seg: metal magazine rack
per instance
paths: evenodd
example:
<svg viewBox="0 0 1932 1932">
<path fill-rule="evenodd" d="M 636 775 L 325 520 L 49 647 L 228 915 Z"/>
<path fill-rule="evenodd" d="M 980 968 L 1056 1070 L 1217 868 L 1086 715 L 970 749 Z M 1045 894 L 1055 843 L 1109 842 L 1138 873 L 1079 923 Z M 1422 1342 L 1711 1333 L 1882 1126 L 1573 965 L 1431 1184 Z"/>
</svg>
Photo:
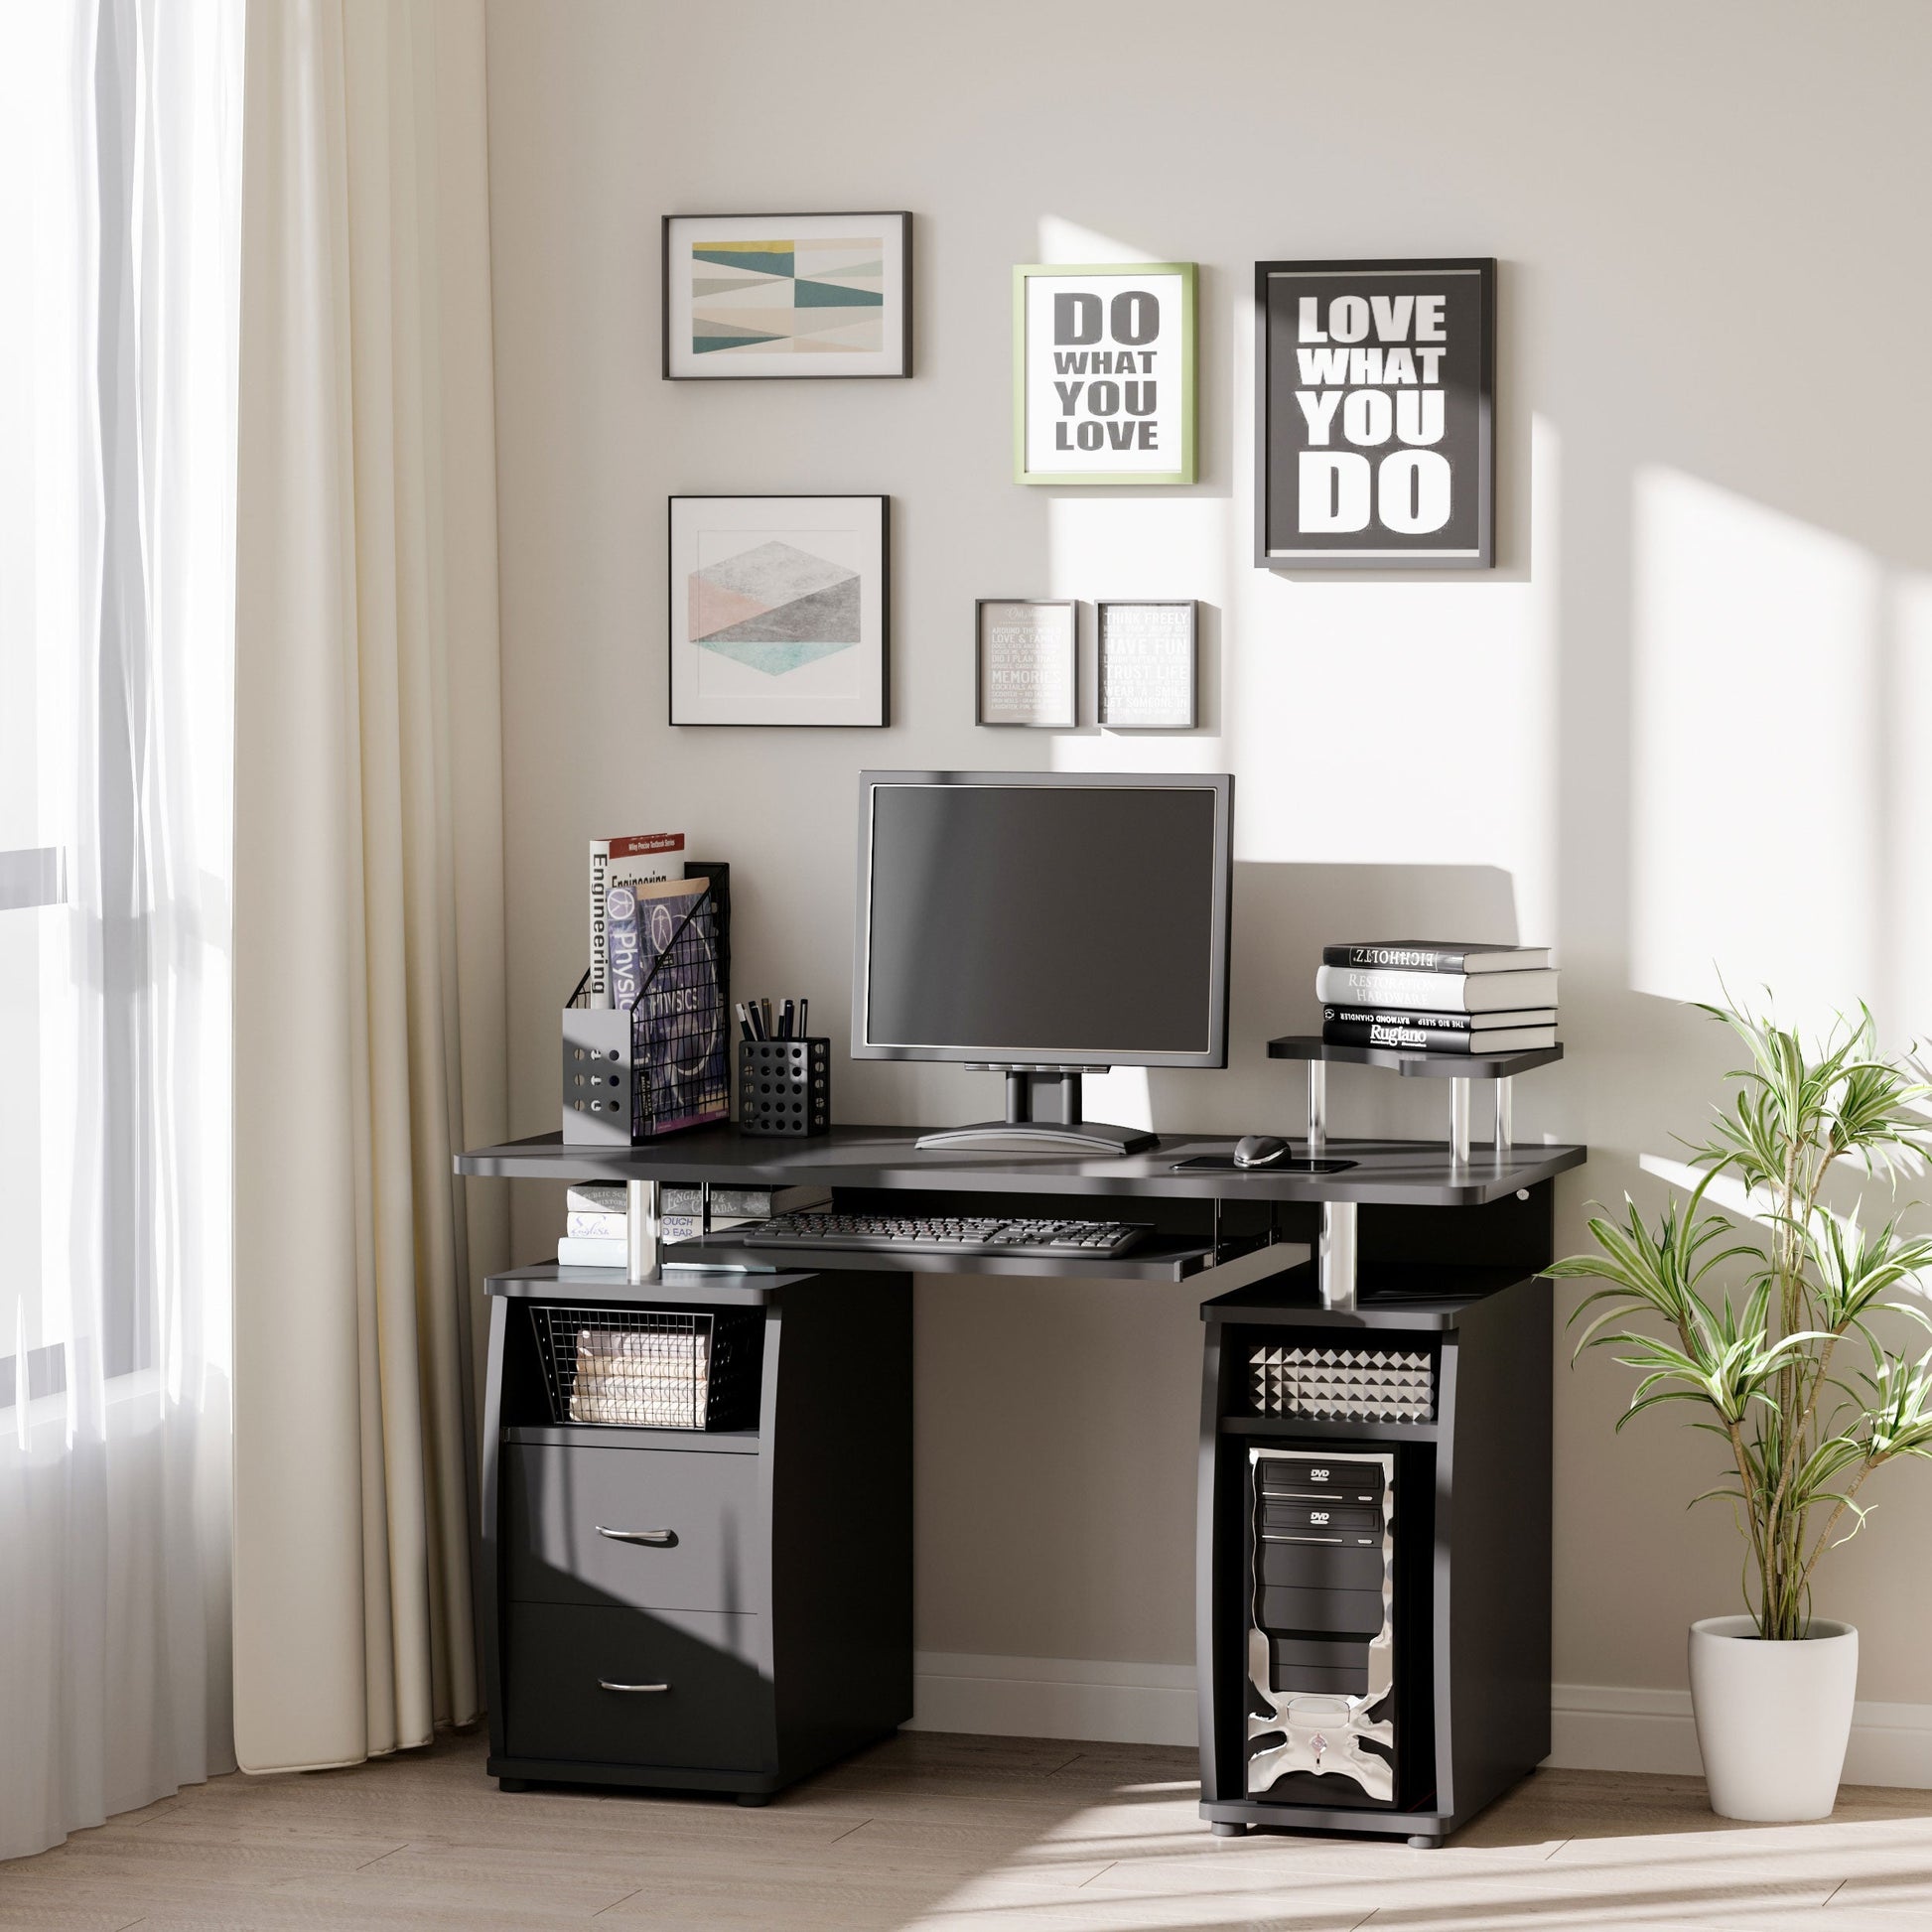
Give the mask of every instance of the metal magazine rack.
<svg viewBox="0 0 1932 1932">
<path fill-rule="evenodd" d="M 730 1117 L 729 892 L 723 881 L 704 874 L 710 883 L 687 906 L 645 901 L 647 965 L 634 1000 L 626 1009 L 594 1009 L 588 1005 L 590 973 L 581 978 L 562 1016 L 562 1127 L 566 1145 L 623 1145 Z"/>
</svg>

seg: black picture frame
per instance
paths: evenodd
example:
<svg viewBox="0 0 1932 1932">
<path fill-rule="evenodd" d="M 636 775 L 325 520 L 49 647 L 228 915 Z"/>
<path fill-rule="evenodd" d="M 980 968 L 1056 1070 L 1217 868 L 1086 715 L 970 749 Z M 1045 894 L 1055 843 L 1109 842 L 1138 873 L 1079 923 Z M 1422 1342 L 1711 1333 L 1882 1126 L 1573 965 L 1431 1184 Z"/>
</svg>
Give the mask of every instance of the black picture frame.
<svg viewBox="0 0 1932 1932">
<path fill-rule="evenodd" d="M 892 498 L 885 493 L 845 492 L 683 492 L 667 497 L 666 720 L 674 728 L 872 730 L 889 728 L 892 722 Z M 696 717 L 679 715 L 678 674 L 680 643 L 688 648 L 694 641 L 680 634 L 679 616 L 682 607 L 688 624 L 688 604 L 681 605 L 678 575 L 678 505 L 709 502 L 728 503 L 876 503 L 878 519 L 879 623 L 877 716 L 832 719 L 800 718 Z"/>
<path fill-rule="evenodd" d="M 1077 730 L 1080 704 L 1078 600 L 1008 598 L 978 598 L 975 603 L 975 726 L 995 729 Z M 1066 717 L 1027 719 L 987 717 L 986 613 L 993 606 L 1059 611 L 1066 613 L 1066 635 L 1068 706 Z"/>
<path fill-rule="evenodd" d="M 1494 430 L 1496 259 L 1491 257 L 1335 261 L 1265 261 L 1256 263 L 1256 566 L 1279 570 L 1458 570 L 1494 567 L 1495 493 Z M 1284 367 L 1302 351 L 1289 316 L 1300 316 L 1298 297 L 1347 294 L 1402 298 L 1389 284 L 1402 281 L 1435 282 L 1446 305 L 1453 307 L 1439 365 L 1450 379 L 1410 385 L 1412 394 L 1433 387 L 1444 395 L 1442 431 L 1426 448 L 1447 442 L 1450 498 L 1447 524 L 1411 533 L 1380 522 L 1384 472 L 1375 460 L 1375 503 L 1366 526 L 1309 531 L 1299 511 L 1300 455 L 1315 446 L 1296 392 L 1325 394 L 1330 386 L 1354 392 L 1389 387 L 1379 381 L 1303 382 L 1304 367 Z M 1408 440 L 1385 436 L 1342 454 L 1395 456 Z M 1408 345 L 1322 335 L 1321 344 L 1348 342 L 1377 349 Z M 1286 474 L 1294 457 L 1295 482 Z"/>
<path fill-rule="evenodd" d="M 1190 731 L 1198 728 L 1198 599 L 1114 599 L 1095 602 L 1096 665 L 1096 725 L 1111 731 Z M 1124 720 L 1111 714 L 1108 657 L 1109 616 L 1116 609 L 1150 608 L 1183 610 L 1186 614 L 1187 689 L 1185 713 L 1167 720 Z"/>
<path fill-rule="evenodd" d="M 663 379 L 677 381 L 758 380 L 889 380 L 909 378 L 913 372 L 913 216 L 908 210 L 795 210 L 731 213 L 664 214 L 660 224 L 660 368 Z M 883 221 L 897 224 L 901 268 L 897 301 L 887 304 L 897 312 L 900 337 L 900 353 L 897 367 L 862 370 L 831 366 L 804 365 L 782 370 L 748 370 L 728 364 L 702 370 L 673 370 L 672 320 L 675 287 L 672 250 L 674 224 L 688 222 L 791 222 L 800 221 Z"/>
</svg>

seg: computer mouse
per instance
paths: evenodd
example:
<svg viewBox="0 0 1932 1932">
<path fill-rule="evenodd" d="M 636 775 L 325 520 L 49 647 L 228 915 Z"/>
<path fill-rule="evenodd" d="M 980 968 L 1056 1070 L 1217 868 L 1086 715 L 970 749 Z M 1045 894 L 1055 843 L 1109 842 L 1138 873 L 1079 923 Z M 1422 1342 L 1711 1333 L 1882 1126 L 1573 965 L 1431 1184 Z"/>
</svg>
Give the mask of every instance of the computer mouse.
<svg viewBox="0 0 1932 1932">
<path fill-rule="evenodd" d="M 1251 1135 L 1242 1138 L 1235 1147 L 1232 1158 L 1235 1166 L 1240 1169 L 1264 1167 L 1276 1162 L 1289 1151 L 1290 1144 L 1285 1140 L 1267 1135 Z"/>
</svg>

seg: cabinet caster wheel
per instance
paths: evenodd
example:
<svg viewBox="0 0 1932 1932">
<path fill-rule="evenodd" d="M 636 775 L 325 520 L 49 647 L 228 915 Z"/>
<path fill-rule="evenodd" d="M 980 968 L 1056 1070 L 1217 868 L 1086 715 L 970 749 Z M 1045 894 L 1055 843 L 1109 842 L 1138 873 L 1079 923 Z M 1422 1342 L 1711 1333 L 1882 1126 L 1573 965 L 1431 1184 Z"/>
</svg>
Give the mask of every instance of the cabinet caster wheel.
<svg viewBox="0 0 1932 1932">
<path fill-rule="evenodd" d="M 1409 1836 L 1406 1842 L 1410 1848 L 1421 1850 L 1440 1850 L 1444 1842 L 1440 1836 L 1420 1835 Z"/>
<path fill-rule="evenodd" d="M 736 1805 L 747 1808 L 760 1808 L 769 1804 L 771 1794 L 759 1792 L 739 1792 L 734 1795 Z"/>
<path fill-rule="evenodd" d="M 506 1793 L 523 1793 L 531 1788 L 529 1780 L 519 1777 L 499 1777 L 498 1782 L 499 1790 Z"/>
<path fill-rule="evenodd" d="M 1245 1836 L 1251 1828 L 1247 1824 L 1215 1821 L 1211 1825 L 1211 1834 L 1217 1838 L 1235 1838 Z"/>
</svg>

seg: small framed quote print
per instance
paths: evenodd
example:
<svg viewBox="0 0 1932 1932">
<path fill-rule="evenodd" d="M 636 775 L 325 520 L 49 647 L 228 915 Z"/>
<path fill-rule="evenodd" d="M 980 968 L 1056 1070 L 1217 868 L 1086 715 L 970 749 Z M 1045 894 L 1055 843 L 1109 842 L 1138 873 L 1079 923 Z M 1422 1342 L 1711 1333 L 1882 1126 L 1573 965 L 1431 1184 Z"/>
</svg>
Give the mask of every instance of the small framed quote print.
<svg viewBox="0 0 1932 1932">
<path fill-rule="evenodd" d="M 669 724 L 676 726 L 708 725 L 881 727 L 888 723 L 889 586 L 889 498 L 882 496 L 675 496 L 670 499 Z"/>
<path fill-rule="evenodd" d="M 905 377 L 911 374 L 911 215 L 898 211 L 831 214 L 669 215 L 662 224 L 663 376 L 670 379 L 845 377 Z"/>
<path fill-rule="evenodd" d="M 1077 603 L 1073 601 L 980 600 L 976 605 L 977 648 L 977 724 L 1072 730 L 1077 724 Z"/>
<path fill-rule="evenodd" d="M 1257 263 L 1257 566 L 1277 568 L 1489 568 L 1493 563 L 1494 260 L 1489 258 Z"/>
<path fill-rule="evenodd" d="M 1034 484 L 1192 484 L 1195 481 L 1195 265 L 1190 262 L 1079 266 L 1024 265 L 1014 269 L 1016 482 Z"/>
<path fill-rule="evenodd" d="M 1110 730 L 1192 730 L 1196 723 L 1196 604 L 1191 600 L 1145 602 L 1110 601 L 1097 604 L 1098 725 Z"/>
</svg>

